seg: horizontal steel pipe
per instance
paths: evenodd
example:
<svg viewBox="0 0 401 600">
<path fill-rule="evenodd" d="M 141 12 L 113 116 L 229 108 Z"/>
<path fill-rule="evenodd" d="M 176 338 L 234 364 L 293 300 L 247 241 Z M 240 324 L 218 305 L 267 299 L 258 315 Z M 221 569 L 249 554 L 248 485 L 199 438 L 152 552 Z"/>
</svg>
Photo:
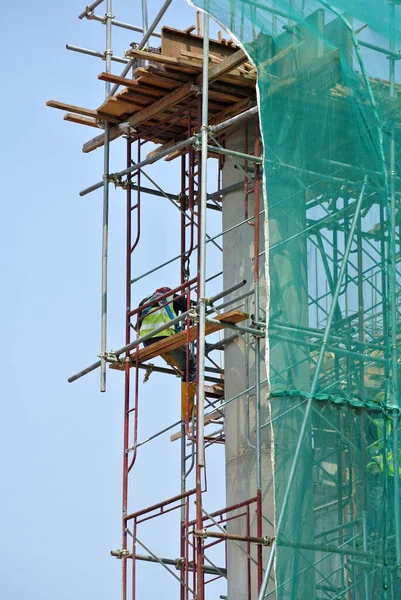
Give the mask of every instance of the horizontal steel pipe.
<svg viewBox="0 0 401 600">
<path fill-rule="evenodd" d="M 209 127 L 209 131 L 212 133 L 218 133 L 223 130 L 233 125 L 237 125 L 240 121 L 246 120 L 257 114 L 258 114 L 258 107 L 256 106 L 240 114 L 230 118 L 222 123 L 215 125 Z"/>
<path fill-rule="evenodd" d="M 104 1 L 102 0 L 95 0 L 91 5 L 87 5 L 84 11 L 78 15 L 78 18 L 82 20 L 84 18 L 92 11 Z"/>
<path fill-rule="evenodd" d="M 195 536 L 206 538 L 208 537 L 225 540 L 231 541 L 235 541 L 248 542 L 259 544 L 266 546 L 270 546 L 274 538 L 267 537 L 263 537 L 245 536 L 235 534 L 223 533 L 213 531 L 209 531 L 205 529 L 202 530 L 195 530 L 194 533 Z"/>
<path fill-rule="evenodd" d="M 212 152 L 230 156 L 248 161 L 254 162 L 260 164 L 264 163 L 262 157 L 258 157 L 233 150 L 216 146 L 208 145 L 207 148 L 209 152 Z"/>
<path fill-rule="evenodd" d="M 123 22 L 112 19 L 111 24 L 117 27 L 122 28 L 136 32 L 141 33 L 144 31 L 142 27 L 136 26 Z M 93 20 L 98 22 L 105 23 L 104 17 L 92 14 L 93 15 L 87 15 L 88 20 Z M 161 38 L 161 34 L 158 32 L 153 32 L 151 35 L 152 37 Z"/>
<path fill-rule="evenodd" d="M 177 570 L 181 569 L 180 559 L 172 559 L 164 558 L 160 557 L 158 560 L 151 556 L 146 555 L 142 555 L 136 554 L 134 558 L 136 560 L 156 563 L 161 562 L 168 565 L 174 566 Z M 206 565 L 202 565 L 202 571 L 207 574 L 223 575 L 225 576 L 228 571 L 224 568 L 219 568 Z M 194 567 L 192 562 L 188 562 L 188 570 L 193 572 Z M 133 554 L 129 554 L 126 558 L 133 558 Z"/>
<path fill-rule="evenodd" d="M 115 177 L 119 178 L 132 173 L 148 165 L 152 164 L 158 160 L 177 150 L 179 150 L 188 146 L 195 142 L 197 140 L 197 136 L 192 136 L 186 140 L 182 141 L 171 147 L 159 152 L 152 157 L 144 160 L 120 172 L 114 174 L 110 174 L 110 179 Z M 103 185 L 103 180 L 87 188 L 80 192 L 80 196 L 84 196 L 96 190 L 101 188 Z"/>
<path fill-rule="evenodd" d="M 106 57 L 104 52 L 99 52 L 84 48 L 68 44 L 66 44 L 66 49 L 72 51 L 99 58 L 106 61 Z M 128 59 L 120 57 L 111 56 L 111 61 L 126 64 L 128 61 Z"/>
<path fill-rule="evenodd" d="M 207 323 L 218 325 L 216 324 L 224 325 L 224 328 L 232 329 L 238 331 L 251 334 L 260 337 L 265 337 L 265 331 L 261 330 L 255 328 L 247 327 L 221 321 L 207 317 L 206 318 Z"/>
<path fill-rule="evenodd" d="M 137 518 L 155 510 L 157 510 L 169 504 L 171 504 L 180 500 L 183 500 L 194 494 L 197 490 L 195 488 L 178 495 L 177 495 L 166 500 L 150 506 L 148 507 L 127 515 L 123 517 L 124 521 L 128 521 Z"/>
</svg>

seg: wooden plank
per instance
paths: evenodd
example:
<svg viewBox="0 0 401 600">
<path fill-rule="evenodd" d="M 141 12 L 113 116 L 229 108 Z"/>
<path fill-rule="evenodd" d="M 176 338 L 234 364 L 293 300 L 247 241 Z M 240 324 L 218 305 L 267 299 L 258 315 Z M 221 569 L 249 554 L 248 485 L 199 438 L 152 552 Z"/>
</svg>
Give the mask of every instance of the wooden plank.
<svg viewBox="0 0 401 600">
<path fill-rule="evenodd" d="M 243 112 L 249 108 L 251 104 L 251 99 L 245 98 L 223 110 L 217 115 L 209 118 L 209 125 L 215 125 L 223 122 L 229 118 Z"/>
<path fill-rule="evenodd" d="M 178 102 L 186 99 L 198 89 L 192 82 L 188 82 L 175 90 L 166 96 L 140 112 L 129 120 L 132 127 L 136 127 L 137 125 Z M 235 67 L 246 59 L 246 56 L 242 50 L 240 50 L 218 65 L 209 70 L 209 82 L 211 83 Z M 201 75 L 196 78 L 196 83 L 202 84 L 202 77 Z"/>
<path fill-rule="evenodd" d="M 222 411 L 216 410 L 204 418 L 204 424 L 207 425 L 212 422 L 219 419 L 221 419 L 225 416 L 222 413 Z M 173 442 L 181 438 L 181 433 L 180 431 L 173 434 L 170 437 L 170 441 Z M 190 431 L 192 431 L 192 424 L 190 424 L 190 428 L 189 426 Z"/>
<path fill-rule="evenodd" d="M 85 116 L 97 119 L 107 120 L 109 122 L 113 123 L 117 123 L 120 121 L 113 116 L 101 113 L 97 111 L 78 106 L 72 105 L 57 101 L 49 100 L 46 104 L 46 106 L 70 112 L 75 114 L 79 114 Z"/>
<path fill-rule="evenodd" d="M 147 97 L 133 92 L 132 89 L 123 88 L 117 97 L 137 105 L 141 108 L 148 105 L 155 100 L 153 98 Z"/>
<path fill-rule="evenodd" d="M 175 29 L 171 27 L 164 26 L 162 29 L 161 48 L 162 54 L 173 57 L 179 56 L 182 49 L 201 54 L 203 49 L 203 39 L 202 35 L 197 35 L 193 34 L 189 35 L 183 31 Z M 210 38 L 209 43 L 210 52 L 217 56 L 224 58 L 232 54 L 237 48 L 217 40 Z"/>
<path fill-rule="evenodd" d="M 143 108 L 143 106 L 123 99 L 119 96 L 117 97 L 111 97 L 106 100 L 103 105 L 99 107 L 98 111 L 104 112 L 108 114 L 111 114 L 121 119 L 123 115 L 127 114 L 131 114 Z"/>
<path fill-rule="evenodd" d="M 187 330 L 183 331 L 163 339 L 139 350 L 139 362 L 142 363 L 158 356 L 163 356 L 163 354 L 186 344 L 188 339 Z M 224 328 L 224 323 L 227 322 L 233 324 L 238 323 L 247 319 L 248 315 L 238 310 L 234 310 L 217 316 L 216 320 L 221 321 L 221 324 L 207 323 L 205 327 L 205 334 L 208 335 Z M 189 328 L 189 341 L 193 341 L 197 338 L 198 332 L 198 324 Z M 111 369 L 124 370 L 125 366 L 117 363 L 109 365 Z M 136 353 L 135 350 L 131 356 L 132 361 L 131 366 L 134 366 L 136 361 Z"/>
<path fill-rule="evenodd" d="M 81 107 L 64 103 L 58 101 L 50 100 L 46 102 L 46 106 L 62 110 L 72 112 L 70 113 L 78 114 L 97 119 L 98 118 L 97 111 Z"/>
<path fill-rule="evenodd" d="M 90 152 L 104 145 L 104 134 L 101 134 L 90 140 L 83 145 L 82 152 L 86 153 Z M 113 140 L 124 135 L 128 134 L 130 127 L 128 122 L 118 124 L 110 129 L 110 140 Z M 135 129 L 131 129 L 131 134 L 135 133 Z"/>
<path fill-rule="evenodd" d="M 211 99 L 219 101 L 226 104 L 232 104 L 236 103 L 236 101 L 244 100 L 244 98 L 240 96 L 235 96 L 231 94 L 221 92 L 213 89 L 214 88 L 209 88 L 208 94 Z"/>
<path fill-rule="evenodd" d="M 181 55 L 186 56 L 193 59 L 201 62 L 202 64 L 203 60 L 203 55 L 189 52 L 184 50 L 181 50 Z M 220 64 L 224 59 L 221 57 L 214 56 L 214 55 L 209 53 L 209 62 L 211 63 Z M 235 69 L 241 73 L 243 73 L 247 74 L 248 72 L 249 71 L 242 67 L 238 67 Z M 248 69 L 252 69 L 252 67 L 249 63 L 245 63 L 248 65 Z"/>
<path fill-rule="evenodd" d="M 201 70 L 203 66 L 199 66 L 199 63 L 185 58 L 176 58 L 168 56 L 162 54 L 154 53 L 143 50 L 133 50 L 127 52 L 127 57 L 150 61 L 168 66 L 180 67 L 181 71 L 185 70 L 190 73 L 195 74 Z"/>
<path fill-rule="evenodd" d="M 117 84 L 130 88 L 136 89 L 138 85 L 136 81 L 132 79 L 119 76 L 109 73 L 102 72 L 98 76 L 98 80 L 105 81 L 110 83 Z"/>
<path fill-rule="evenodd" d="M 181 86 L 166 96 L 155 102 L 149 106 L 143 109 L 137 114 L 132 117 L 129 122 L 132 127 L 135 127 L 140 124 L 179 102 L 183 101 L 199 91 L 199 88 L 191 82 L 189 82 Z"/>
<path fill-rule="evenodd" d="M 80 116 L 75 114 L 69 113 L 63 116 L 65 121 L 73 122 L 79 124 L 93 127 L 99 130 L 99 126 L 97 120 L 92 118 Z"/>
<path fill-rule="evenodd" d="M 175 58 L 161 54 L 158 54 L 145 51 L 133 50 L 128 53 L 129 56 L 133 58 L 139 58 L 161 63 L 170 66 L 179 67 L 186 66 L 200 70 L 203 68 L 194 61 L 190 61 L 186 59 Z M 219 64 L 209 69 L 209 82 L 211 83 L 227 73 L 249 60 L 241 48 L 226 58 Z M 135 72 L 141 69 L 144 71 L 146 70 L 142 68 L 138 68 Z M 199 79 L 198 84 L 202 81 Z"/>
<path fill-rule="evenodd" d="M 230 55 L 225 57 L 223 61 L 218 65 L 210 70 L 209 71 L 209 82 L 211 82 L 219 77 L 225 73 L 227 73 L 233 70 L 248 60 L 247 56 L 242 49 L 239 49 Z"/>
<path fill-rule="evenodd" d="M 98 79 L 112 83 L 118 83 L 119 85 L 123 85 L 134 93 L 137 93 L 144 97 L 150 96 L 151 97 L 160 97 L 164 93 L 160 90 L 155 89 L 139 83 L 138 80 L 134 80 L 102 72 L 98 75 Z"/>
<path fill-rule="evenodd" d="M 186 50 L 181 50 L 180 53 L 182 56 L 197 60 L 198 61 L 203 61 L 203 55 L 199 53 L 190 52 Z M 220 63 L 223 59 L 224 58 L 218 57 L 212 54 L 209 54 L 209 61 L 213 63 Z"/>
<path fill-rule="evenodd" d="M 176 81 L 183 83 L 187 82 L 192 80 L 192 75 L 188 73 L 183 73 L 182 71 L 172 70 L 167 71 L 164 67 L 160 68 L 152 65 L 147 66 L 147 71 L 150 73 Z"/>
<path fill-rule="evenodd" d="M 141 83 L 145 83 L 152 86 L 157 87 L 170 91 L 174 89 L 179 85 L 177 81 L 173 81 L 172 79 L 164 78 L 161 76 L 150 73 L 146 70 L 142 68 L 137 68 L 138 82 Z"/>
</svg>

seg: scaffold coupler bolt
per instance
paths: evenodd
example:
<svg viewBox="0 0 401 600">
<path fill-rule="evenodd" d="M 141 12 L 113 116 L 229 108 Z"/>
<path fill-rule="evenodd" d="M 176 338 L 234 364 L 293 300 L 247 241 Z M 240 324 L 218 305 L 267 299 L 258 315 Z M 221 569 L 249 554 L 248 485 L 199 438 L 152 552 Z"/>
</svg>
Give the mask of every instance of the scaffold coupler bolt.
<svg viewBox="0 0 401 600">
<path fill-rule="evenodd" d="M 143 383 L 147 383 L 151 374 L 152 374 L 154 368 L 154 364 L 153 363 L 149 363 L 149 365 L 147 366 L 145 374 L 143 379 Z"/>
<path fill-rule="evenodd" d="M 119 559 L 122 559 L 128 557 L 130 553 L 129 554 L 129 550 L 125 549 L 122 550 L 120 549 L 116 550 L 114 550 L 110 551 L 110 555 Z"/>
<path fill-rule="evenodd" d="M 116 363 L 120 362 L 120 360 L 117 356 L 112 350 L 111 352 L 107 352 L 101 353 L 97 356 L 101 359 L 105 359 L 106 361 L 107 362 Z"/>
<path fill-rule="evenodd" d="M 275 538 L 273 537 L 266 536 L 262 539 L 264 540 L 263 543 L 264 546 L 271 546 L 271 545 Z"/>
</svg>

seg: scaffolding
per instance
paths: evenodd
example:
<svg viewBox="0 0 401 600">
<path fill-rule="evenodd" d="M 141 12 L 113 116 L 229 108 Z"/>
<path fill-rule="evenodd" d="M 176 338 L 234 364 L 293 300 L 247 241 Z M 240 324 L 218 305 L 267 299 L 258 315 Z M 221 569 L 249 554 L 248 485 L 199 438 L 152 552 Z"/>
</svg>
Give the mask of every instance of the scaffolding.
<svg viewBox="0 0 401 600">
<path fill-rule="evenodd" d="M 139 598 L 143 565 L 152 563 L 175 580 L 180 600 L 213 598 L 347 599 L 398 598 L 401 592 L 399 333 L 401 169 L 397 153 L 401 140 L 401 88 L 397 84 L 399 2 L 382 0 L 373 20 L 365 3 L 352 2 L 347 15 L 341 2 L 252 0 L 197 1 L 196 25 L 183 31 L 169 27 L 166 13 L 173 1 L 166 0 L 149 26 L 147 0 L 142 0 L 142 26 L 128 24 L 113 17 L 111 0 L 97 0 L 78 16 L 105 24 L 106 44 L 104 54 L 68 44 L 67 49 L 103 59 L 107 66 L 98 78 L 105 83 L 105 100 L 96 111 L 51 100 L 48 105 L 68 112 L 64 119 L 104 131 L 83 145 L 84 153 L 104 148 L 103 178 L 80 192 L 81 197 L 101 189 L 103 193 L 101 341 L 99 359 L 70 378 L 71 383 L 93 371 L 100 370 L 100 391 L 105 392 L 107 368 L 124 373 L 122 546 L 110 553 L 122 562 L 122 600 Z M 112 184 L 126 195 L 126 303 L 124 344 L 117 350 L 107 351 L 109 190 Z M 154 372 L 166 377 L 188 375 L 190 358 L 196 347 L 196 406 L 193 412 L 187 385 L 180 418 L 144 439 L 139 438 L 140 399 L 144 384 Z M 144 195 L 163 198 L 176 208 L 180 234 L 180 254 L 166 260 L 164 247 L 153 245 L 162 262 L 137 274 L 132 271 L 145 217 L 153 212 Z M 180 441 L 180 474 L 175 495 L 165 498 L 161 480 L 159 501 L 141 509 L 132 483 L 139 453 L 146 453 L 149 473 L 159 458 L 150 450 L 155 441 L 168 445 Z M 171 265 L 175 266 L 177 285 L 162 294 L 162 300 L 185 299 L 187 310 L 148 335 L 139 336 L 140 311 L 153 306 L 151 299 L 139 309 L 138 284 L 155 275 L 161 283 Z M 148 168 L 163 159 L 180 163 L 177 189 L 171 194 Z M 120 58 L 111 50 L 111 28 L 123 28 L 143 37 Z M 153 523 L 164 520 L 171 529 L 170 556 L 155 550 Z M 210 457 L 223 463 L 222 448 L 226 452 L 226 485 L 216 482 L 216 495 L 206 476 Z M 114 140 L 124 138 L 127 164 L 119 172 L 110 173 L 110 153 Z M 145 342 L 176 324 L 181 330 L 149 346 Z M 186 347 L 186 370 L 171 359 L 171 351 Z M 226 30 L 214 39 L 209 34 L 210 15 Z M 226 487 L 226 505 L 208 508 Z M 112 62 L 126 64 L 120 76 L 111 72 Z M 206 260 L 211 248 L 223 258 Z M 101 4 L 107 6 L 104 16 L 94 13 Z M 372 76 L 375 67 L 388 76 Z M 159 356 L 169 363 L 152 364 Z"/>
</svg>

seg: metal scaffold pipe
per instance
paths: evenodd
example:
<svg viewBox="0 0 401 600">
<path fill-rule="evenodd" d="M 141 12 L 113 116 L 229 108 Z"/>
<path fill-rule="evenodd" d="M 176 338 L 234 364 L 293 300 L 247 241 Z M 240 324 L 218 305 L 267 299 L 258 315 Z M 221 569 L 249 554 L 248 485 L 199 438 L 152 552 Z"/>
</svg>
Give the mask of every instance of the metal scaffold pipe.
<svg viewBox="0 0 401 600">
<path fill-rule="evenodd" d="M 205 13 L 204 20 L 203 57 L 202 92 L 202 117 L 201 138 L 202 142 L 201 153 L 201 183 L 200 206 L 199 243 L 199 336 L 198 359 L 198 392 L 197 417 L 198 465 L 204 467 L 204 392 L 205 342 L 206 308 L 206 250 L 207 178 L 208 138 L 208 72 L 209 50 L 209 17 Z"/>
<path fill-rule="evenodd" d="M 101 357 L 100 392 L 106 392 L 106 362 L 105 355 L 107 348 L 107 304 L 108 282 L 108 239 L 109 217 L 109 176 L 110 154 L 110 124 L 106 122 L 105 127 L 104 162 L 103 189 L 103 215 L 102 238 L 102 275 L 101 310 Z M 111 73 L 111 57 L 112 53 L 111 46 L 111 16 L 112 4 L 111 0 L 107 0 L 106 29 L 106 48 L 105 52 L 106 60 L 106 72 Z M 105 95 L 107 99 L 110 87 L 110 83 L 106 83 L 105 88 Z"/>
<path fill-rule="evenodd" d="M 85 10 L 77 17 L 82 20 L 84 18 L 92 11 L 104 1 L 105 0 L 95 0 L 91 5 L 87 5 L 85 9 Z"/>
<path fill-rule="evenodd" d="M 99 52 L 69 44 L 66 44 L 66 49 L 72 51 L 83 54 L 99 58 L 106 61 L 105 53 Z M 111 56 L 111 61 L 120 63 L 124 64 L 128 64 L 128 59 L 120 57 Z"/>
<path fill-rule="evenodd" d="M 398 437 L 400 401 L 399 397 L 398 358 L 398 336 L 397 327 L 398 323 L 397 304 L 397 268 L 396 245 L 396 196 L 395 192 L 396 166 L 396 137 L 394 120 L 390 124 L 390 161 L 389 176 L 390 198 L 390 212 L 389 255 L 391 267 L 389 277 L 389 291 L 391 307 L 391 317 L 390 321 L 391 339 L 392 404 L 393 408 L 392 423 L 393 432 L 392 439 L 392 447 L 394 466 L 394 511 L 397 578 L 401 577 L 401 535 L 400 512 L 400 480 L 399 441 Z M 396 16 L 395 12 L 396 8 L 394 0 L 389 0 L 389 21 L 390 27 L 389 38 L 390 44 L 389 69 L 390 96 L 393 100 L 396 96 L 395 83 L 395 63 L 400 54 L 396 58 L 395 53 Z"/>
<path fill-rule="evenodd" d="M 146 33 L 142 27 L 136 26 L 131 24 L 116 20 L 113 18 L 111 21 L 112 25 L 116 27 L 122 28 L 139 33 Z M 104 18 L 98 15 L 90 14 L 87 18 L 94 21 L 104 23 Z M 161 33 L 157 32 L 152 33 L 152 37 L 161 38 Z M 127 61 L 128 63 L 128 58 Z"/>
<path fill-rule="evenodd" d="M 149 29 L 148 24 L 148 13 L 147 0 L 142 0 L 142 19 L 143 33 L 145 37 L 146 37 L 148 29 Z"/>
<path fill-rule="evenodd" d="M 197 136 L 192 136 L 192 137 L 177 144 L 158 153 L 153 158 L 149 158 L 139 162 L 135 165 L 115 174 L 117 178 L 127 175 L 144 167 L 145 166 L 152 164 L 158 160 L 177 150 L 184 148 L 192 144 L 197 140 Z M 103 182 L 99 182 L 80 192 L 80 196 L 84 196 L 102 187 Z"/>
<path fill-rule="evenodd" d="M 143 49 L 146 45 L 155 28 L 156 28 L 172 1 L 173 0 L 166 0 L 153 21 L 148 30 L 145 34 L 142 40 L 139 44 L 138 47 L 139 50 Z M 135 59 L 131 59 L 126 66 L 121 74 L 121 77 L 125 77 L 135 62 Z M 111 90 L 110 94 L 112 97 L 119 88 L 119 84 L 116 84 Z"/>
<path fill-rule="evenodd" d="M 252 108 L 221 123 L 216 125 L 210 126 L 210 133 L 218 133 L 224 129 L 238 124 L 240 122 L 248 119 L 258 114 L 258 107 L 256 106 Z"/>
</svg>

